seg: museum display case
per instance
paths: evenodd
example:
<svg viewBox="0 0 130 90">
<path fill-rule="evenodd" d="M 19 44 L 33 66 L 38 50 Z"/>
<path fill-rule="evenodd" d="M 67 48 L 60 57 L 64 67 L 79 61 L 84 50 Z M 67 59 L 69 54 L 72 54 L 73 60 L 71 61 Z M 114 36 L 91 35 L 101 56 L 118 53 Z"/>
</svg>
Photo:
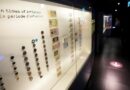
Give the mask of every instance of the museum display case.
<svg viewBox="0 0 130 90">
<path fill-rule="evenodd" d="M 41 0 L 35 1 L 28 1 L 16 0 L 12 1 L 8 0 L 2 0 L 0 3 L 0 90 L 66 90 L 74 79 L 86 61 L 91 52 L 91 37 L 92 33 L 91 22 L 91 12 L 87 11 L 83 11 L 79 9 L 70 6 L 64 5 L 59 4 L 47 1 L 39 1 Z"/>
</svg>

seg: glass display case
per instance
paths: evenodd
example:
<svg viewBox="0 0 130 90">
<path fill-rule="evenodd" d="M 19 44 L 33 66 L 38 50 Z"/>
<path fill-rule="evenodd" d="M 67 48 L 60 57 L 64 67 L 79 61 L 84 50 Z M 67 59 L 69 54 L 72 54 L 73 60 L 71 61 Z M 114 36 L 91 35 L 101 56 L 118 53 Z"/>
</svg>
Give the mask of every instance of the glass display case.
<svg viewBox="0 0 130 90">
<path fill-rule="evenodd" d="M 43 1 L 39 2 L 15 0 L 13 1 L 6 0 L 4 1 L 0 1 L 0 58 L 0 81 L 1 85 L 0 86 L 1 90 L 58 90 L 66 90 L 74 79 L 80 70 L 87 58 L 91 52 L 91 37 L 92 33 L 91 22 L 91 16 L 92 18 L 91 12 L 87 11 L 83 11 L 79 9 L 70 6 L 54 3 L 47 1 Z"/>
</svg>

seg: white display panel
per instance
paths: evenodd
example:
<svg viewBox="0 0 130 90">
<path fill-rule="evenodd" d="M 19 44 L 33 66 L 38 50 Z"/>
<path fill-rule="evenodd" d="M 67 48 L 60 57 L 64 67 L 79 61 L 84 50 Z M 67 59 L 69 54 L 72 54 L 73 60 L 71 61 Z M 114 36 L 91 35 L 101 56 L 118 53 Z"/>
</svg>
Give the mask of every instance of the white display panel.
<svg viewBox="0 0 130 90">
<path fill-rule="evenodd" d="M 48 90 L 52 89 L 54 90 L 58 90 L 58 86 L 63 90 L 68 87 L 76 75 L 76 71 L 77 73 L 83 65 L 87 57 L 91 51 L 91 13 L 78 10 L 60 5 L 56 4 L 51 5 L 44 3 L 41 4 L 24 1 L 0 1 L 0 58 L 0 76 L 2 78 L 0 81 L 5 84 L 0 87 L 7 90 Z M 71 69 L 75 64 L 78 59 L 78 69 Z M 66 79 L 66 87 L 61 87 L 58 85 L 64 84 Z M 73 72 L 71 79 L 66 77 L 70 75 L 69 72 Z M 67 70 L 69 74 L 66 74 Z"/>
<path fill-rule="evenodd" d="M 110 30 L 112 27 L 112 15 L 103 15 L 103 32 L 104 34 L 106 30 Z"/>
</svg>

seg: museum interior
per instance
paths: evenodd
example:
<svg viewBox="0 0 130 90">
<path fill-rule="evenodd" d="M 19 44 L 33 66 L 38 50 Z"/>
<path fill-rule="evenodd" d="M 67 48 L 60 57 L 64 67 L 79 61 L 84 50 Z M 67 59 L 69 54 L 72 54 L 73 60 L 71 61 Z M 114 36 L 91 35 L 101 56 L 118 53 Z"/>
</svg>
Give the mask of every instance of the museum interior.
<svg viewBox="0 0 130 90">
<path fill-rule="evenodd" d="M 130 46 L 129 42 L 130 34 L 129 36 L 130 26 L 130 0 L 0 0 L 0 90 L 130 90 Z"/>
</svg>

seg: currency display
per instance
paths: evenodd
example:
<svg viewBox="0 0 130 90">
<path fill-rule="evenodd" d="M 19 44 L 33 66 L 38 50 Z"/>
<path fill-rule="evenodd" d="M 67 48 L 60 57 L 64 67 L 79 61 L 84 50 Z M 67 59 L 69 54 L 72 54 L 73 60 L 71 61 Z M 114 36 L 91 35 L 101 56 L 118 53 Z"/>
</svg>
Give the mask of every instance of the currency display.
<svg viewBox="0 0 130 90">
<path fill-rule="evenodd" d="M 42 2 L 34 1 L 30 2 L 29 0 L 21 1 L 5 1 L 0 1 L 0 58 L 0 90 L 58 90 L 53 88 L 57 87 L 61 88 L 59 90 L 65 90 L 71 83 L 75 77 L 77 72 L 81 69 L 75 69 L 75 65 L 82 68 L 84 62 L 85 62 L 87 57 L 91 52 L 91 12 L 83 11 L 79 10 L 79 9 L 64 5 L 56 4 L 57 3 Z"/>
</svg>

